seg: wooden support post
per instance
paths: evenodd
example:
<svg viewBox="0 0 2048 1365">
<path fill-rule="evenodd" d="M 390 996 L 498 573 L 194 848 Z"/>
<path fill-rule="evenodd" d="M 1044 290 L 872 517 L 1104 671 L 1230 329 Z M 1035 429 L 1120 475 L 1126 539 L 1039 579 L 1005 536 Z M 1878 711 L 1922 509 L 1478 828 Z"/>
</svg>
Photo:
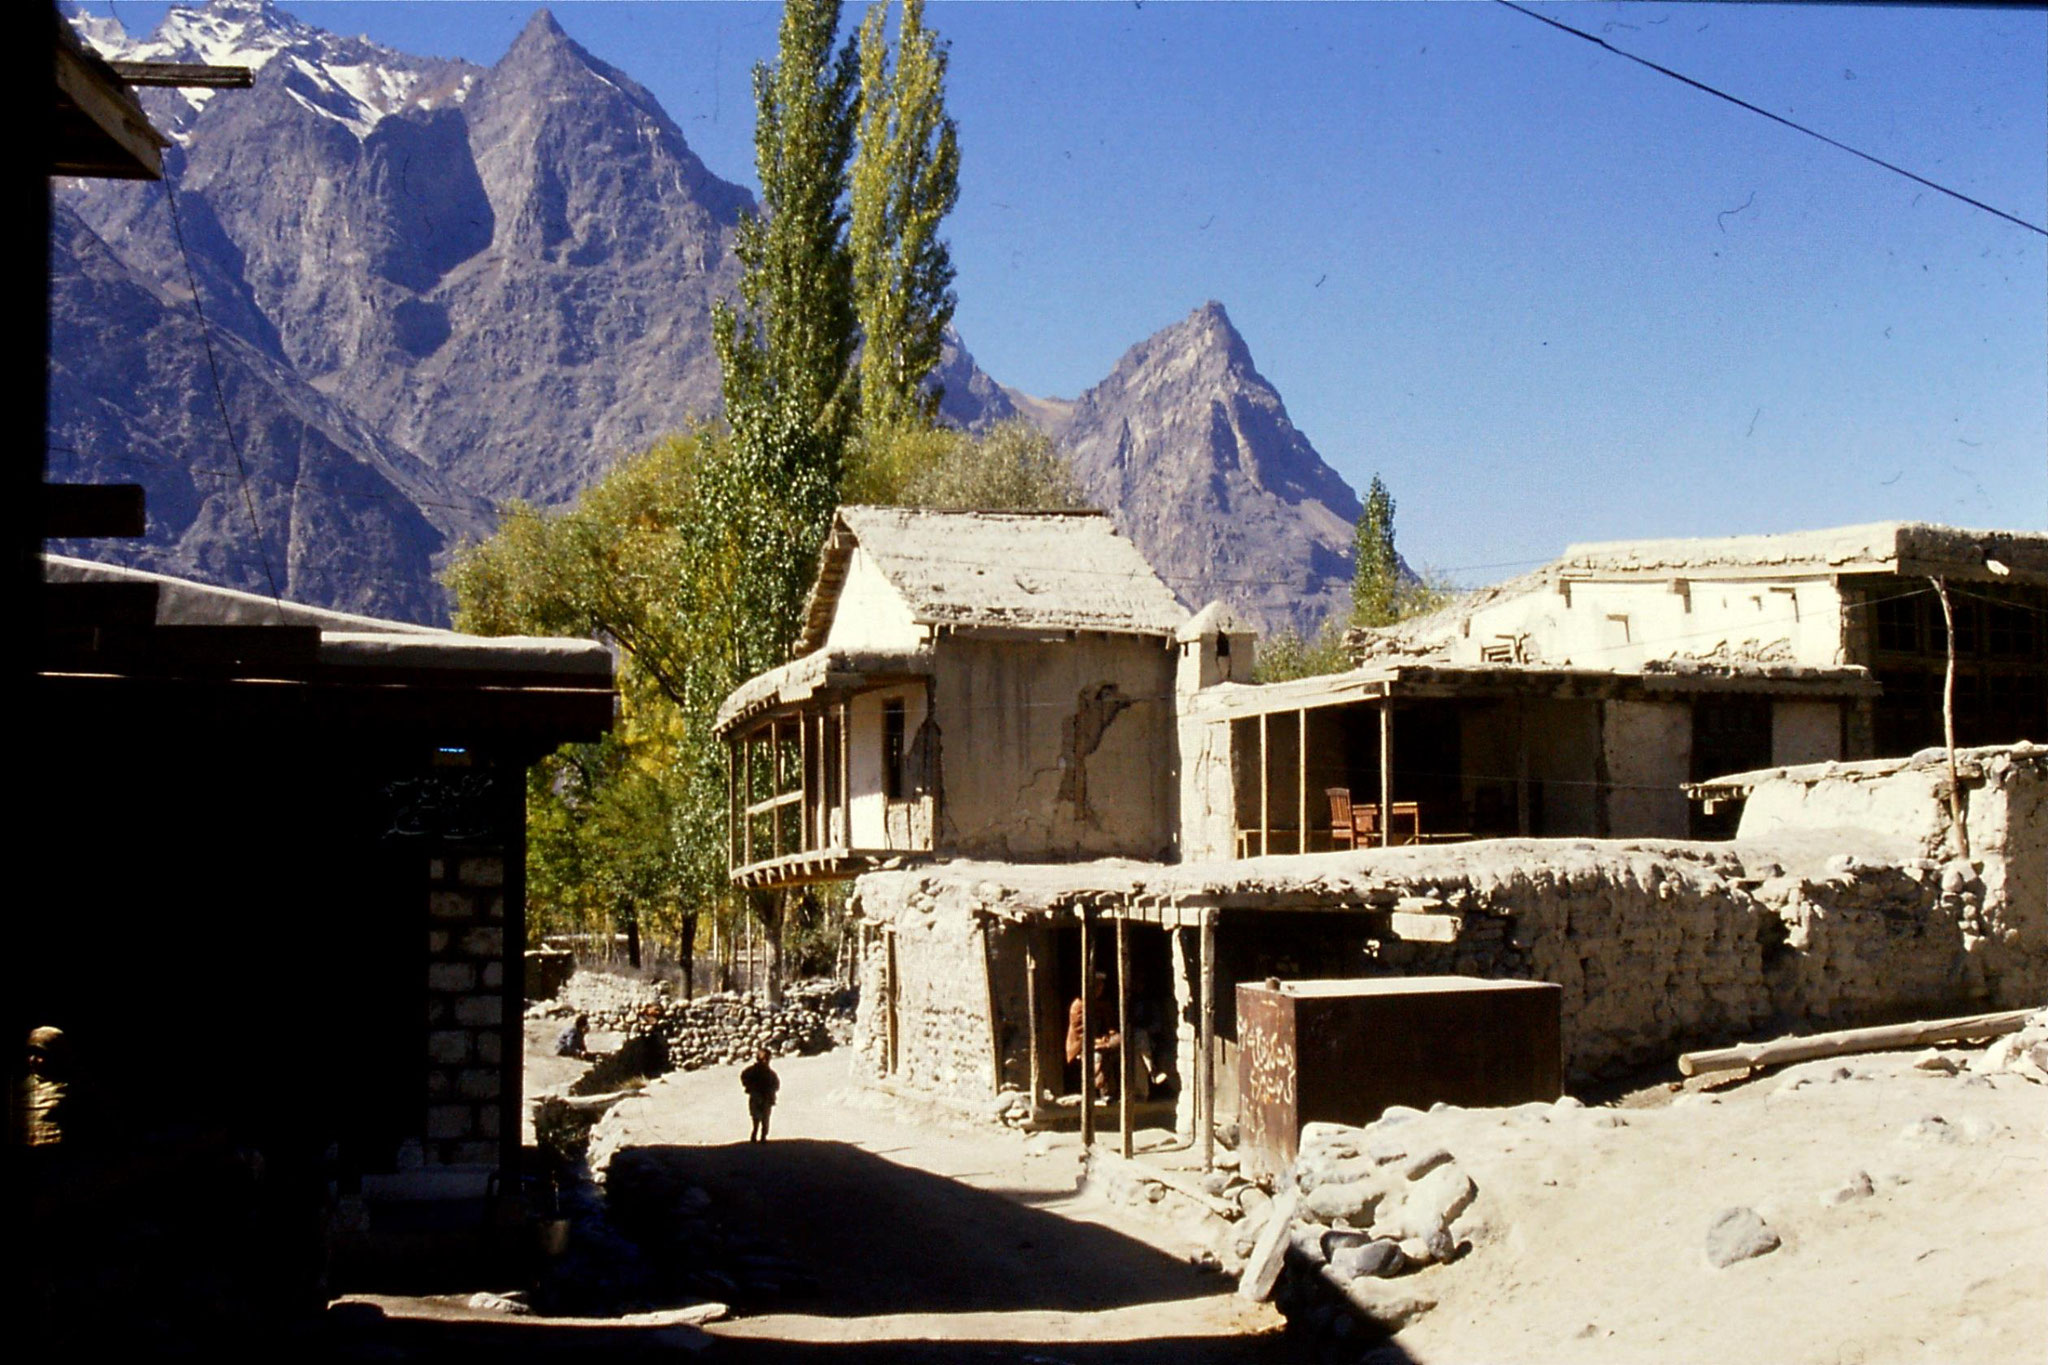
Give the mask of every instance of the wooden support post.
<svg viewBox="0 0 2048 1365">
<path fill-rule="evenodd" d="M 1024 953 L 1025 983 L 1028 1029 L 1028 1061 L 1027 1066 L 1031 1111 L 1035 1115 L 1043 1097 L 1041 1042 L 1041 1022 L 1037 954 L 1036 950 L 1037 926 L 1027 923 L 1022 930 Z"/>
<path fill-rule="evenodd" d="M 840 702 L 839 731 L 838 739 L 841 836 L 843 845 L 849 849 L 853 846 L 850 799 L 850 699 Z"/>
<path fill-rule="evenodd" d="M 813 820 L 814 810 L 812 798 L 811 768 L 810 717 L 800 709 L 797 716 L 799 759 L 799 832 L 798 851 L 808 851 L 816 847 Z"/>
<path fill-rule="evenodd" d="M 1953 610 L 1944 577 L 1930 577 L 1936 592 L 1943 617 L 1946 652 L 1943 692 L 1943 726 L 1947 760 L 1948 784 L 1947 801 L 1958 857 L 1966 862 L 1971 856 L 1964 803 L 1957 766 L 1954 720 L 1954 698 L 1957 656 Z"/>
<path fill-rule="evenodd" d="M 1393 744 L 1391 701 L 1391 689 L 1389 684 L 1381 696 L 1379 747 L 1379 842 L 1382 847 L 1390 846 L 1393 798 L 1392 772 Z"/>
<path fill-rule="evenodd" d="M 1310 821 L 1308 797 L 1307 755 L 1308 723 L 1309 711 L 1300 707 L 1297 711 L 1297 853 L 1304 854 L 1309 851 L 1308 836 Z"/>
<path fill-rule="evenodd" d="M 729 741 L 726 746 L 728 812 L 728 870 L 732 871 L 740 865 L 739 850 L 740 822 L 744 819 L 742 804 L 737 801 L 737 760 L 732 745 Z"/>
<path fill-rule="evenodd" d="M 898 1071 L 900 1056 L 900 982 L 896 935 L 893 928 L 884 928 L 884 946 L 886 1045 L 885 1067 L 887 1074 L 894 1075 Z"/>
<path fill-rule="evenodd" d="M 993 936 L 994 920 L 984 917 L 981 926 L 988 1022 L 991 1050 L 991 1067 L 992 1095 L 998 1095 L 1002 1092 L 1003 1072 L 1003 1052 L 996 980 L 996 963 Z"/>
<path fill-rule="evenodd" d="M 747 866 L 754 862 L 752 838 L 752 816 L 748 810 L 754 799 L 754 756 L 756 744 L 754 735 L 750 733 L 742 736 L 743 780 L 740 807 L 742 823 L 742 863 Z"/>
<path fill-rule="evenodd" d="M 1270 851 L 1270 794 L 1271 778 L 1270 769 L 1269 714 L 1261 711 L 1258 721 L 1260 765 L 1260 837 L 1259 842 L 1260 856 L 1266 856 Z"/>
<path fill-rule="evenodd" d="M 1081 1003 L 1081 1047 L 1079 1059 L 1081 1102 L 1080 1117 L 1082 1142 L 1085 1148 L 1092 1146 L 1094 1138 L 1094 1048 L 1095 1024 L 1092 999 L 1093 975 L 1092 951 L 1090 942 L 1091 922 L 1086 904 L 1079 908 L 1080 936 L 1079 968 L 1080 972 L 1079 998 Z"/>
<path fill-rule="evenodd" d="M 1129 961 L 1127 935 L 1128 917 L 1119 914 L 1115 922 L 1115 940 L 1117 964 L 1117 1023 L 1118 1041 L 1117 1053 L 1120 1153 L 1127 1160 L 1133 1155 L 1133 1129 L 1131 1105 L 1131 1053 L 1129 1027 Z"/>
<path fill-rule="evenodd" d="M 782 792 L 781 722 L 772 720 L 769 729 L 770 757 L 770 796 L 780 796 Z M 771 808 L 771 858 L 780 857 L 783 851 L 783 835 L 782 806 L 778 803 Z"/>
<path fill-rule="evenodd" d="M 1200 1060 L 1197 1123 L 1198 1135 L 1204 1171 L 1214 1170 L 1215 1092 L 1214 1036 L 1215 1031 L 1215 911 L 1206 909 L 1201 912 L 1199 932 L 1200 1019 L 1198 1041 Z"/>
</svg>

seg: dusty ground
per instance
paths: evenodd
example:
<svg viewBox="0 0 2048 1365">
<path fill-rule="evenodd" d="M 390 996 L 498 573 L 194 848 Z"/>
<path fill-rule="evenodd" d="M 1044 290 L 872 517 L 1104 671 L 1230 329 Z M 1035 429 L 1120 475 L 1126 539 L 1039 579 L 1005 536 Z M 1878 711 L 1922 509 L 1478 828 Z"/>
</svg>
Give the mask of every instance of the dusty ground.
<svg viewBox="0 0 2048 1365">
<path fill-rule="evenodd" d="M 1370 1357 L 1378 1365 L 1553 1361 L 1605 1365 L 1652 1361 L 2022 1362 L 2048 1361 L 2048 1088 L 2011 1075 L 1981 1078 L 1917 1069 L 1914 1052 L 1808 1063 L 1712 1091 L 1641 1088 L 1590 1110 L 1448 1111 L 1419 1119 L 1477 1181 L 1483 1224 L 1468 1255 L 1405 1280 L 1439 1305 Z M 849 1094 L 841 1055 L 778 1062 L 784 1082 L 773 1142 L 751 1147 L 734 1068 L 667 1077 L 617 1111 L 607 1140 L 709 1196 L 718 1222 L 756 1231 L 771 1263 L 800 1265 L 803 1283 L 785 1295 L 736 1299 L 737 1315 L 702 1332 L 571 1329 L 534 1319 L 384 1322 L 375 1340 L 405 1356 L 686 1355 L 709 1361 L 934 1362 L 1274 1362 L 1316 1359 L 1308 1341 L 1280 1337 L 1277 1313 L 1237 1302 L 1231 1281 L 1190 1268 L 1191 1231 L 1076 1191 L 1077 1142 L 919 1120 Z M 1731 1205 L 1753 1207 L 1783 1240 L 1776 1252 L 1715 1270 L 1702 1250 L 1709 1221 Z M 566 1084 L 577 1067 L 530 1055 L 529 1089 Z M 1871 1177 L 1868 1197 L 1825 1202 L 1861 1172 Z"/>
<path fill-rule="evenodd" d="M 1114 1361 L 1283 1361 L 1291 1358 L 1273 1336 L 1281 1324 L 1272 1309 L 1241 1305 L 1229 1280 L 1191 1267 L 1170 1233 L 1094 1196 L 1078 1194 L 1079 1144 L 909 1121 L 846 1094 L 846 1058 L 831 1054 L 776 1063 L 783 1085 L 769 1144 L 745 1144 L 747 1120 L 735 1068 L 668 1076 L 614 1113 L 622 1144 L 657 1150 L 711 1197 L 719 1221 L 753 1226 L 814 1278 L 817 1286 L 778 1305 L 710 1326 L 719 1359 Z"/>
<path fill-rule="evenodd" d="M 1420 1362 L 1555 1361 L 1603 1365 L 1645 1361 L 2043 1362 L 2048 1352 L 2048 1088 L 2011 1075 L 1971 1078 L 1915 1069 L 1922 1052 L 1807 1062 L 1710 1094 L 1635 1094 L 1615 1111 L 1470 1111 L 1424 1118 L 1480 1186 L 1476 1209 L 1492 1227 L 1465 1260 L 1414 1277 L 1440 1305 L 1397 1338 L 1409 1357 Z M 1708 1224 L 1729 1206 L 1751 1206 L 1783 1240 L 1778 1251 L 1716 1270 L 1703 1255 Z M 1864 1173 L 1874 1192 L 1833 1206 L 1823 1199 Z"/>
</svg>

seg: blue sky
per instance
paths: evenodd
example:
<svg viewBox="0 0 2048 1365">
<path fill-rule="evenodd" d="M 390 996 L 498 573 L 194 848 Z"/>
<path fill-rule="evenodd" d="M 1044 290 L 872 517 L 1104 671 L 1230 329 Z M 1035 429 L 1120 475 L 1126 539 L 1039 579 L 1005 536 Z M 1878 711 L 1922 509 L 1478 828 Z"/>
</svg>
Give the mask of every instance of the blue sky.
<svg viewBox="0 0 2048 1365">
<path fill-rule="evenodd" d="M 963 200 L 951 223 L 963 335 L 986 370 L 1027 392 L 1072 396 L 1103 376 L 1127 347 L 1211 297 L 1223 301 L 1300 428 L 1355 486 L 1380 471 L 1398 500 L 1401 546 L 1410 559 L 1480 583 L 1549 557 L 1571 540 L 1765 531 L 1893 518 L 2041 529 L 2048 516 L 2048 240 L 1490 3 L 1329 4 L 935 3 L 926 17 L 952 44 L 951 106 L 962 128 Z M 1543 12 L 2037 224 L 2048 224 L 2048 13 L 2033 11 L 1573 3 Z M 776 5 L 590 1 L 552 6 L 572 37 L 653 89 L 715 174 L 752 185 L 750 68 L 773 51 Z M 532 3 L 298 3 L 283 6 L 312 23 L 418 51 L 494 62 L 527 20 Z M 150 28 L 165 6 L 116 3 L 131 31 Z"/>
</svg>

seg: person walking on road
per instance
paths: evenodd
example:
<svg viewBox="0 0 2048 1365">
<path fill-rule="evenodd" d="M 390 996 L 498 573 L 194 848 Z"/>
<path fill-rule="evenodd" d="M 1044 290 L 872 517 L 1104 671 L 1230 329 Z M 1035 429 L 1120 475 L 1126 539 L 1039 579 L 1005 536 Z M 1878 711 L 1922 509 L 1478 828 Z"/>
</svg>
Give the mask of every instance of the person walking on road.
<svg viewBox="0 0 2048 1365">
<path fill-rule="evenodd" d="M 757 1051 L 754 1063 L 741 1071 L 740 1080 L 747 1097 L 751 1124 L 749 1142 L 764 1142 L 768 1139 L 771 1114 L 779 1088 L 779 1078 L 770 1065 L 770 1053 L 764 1048 Z"/>
</svg>

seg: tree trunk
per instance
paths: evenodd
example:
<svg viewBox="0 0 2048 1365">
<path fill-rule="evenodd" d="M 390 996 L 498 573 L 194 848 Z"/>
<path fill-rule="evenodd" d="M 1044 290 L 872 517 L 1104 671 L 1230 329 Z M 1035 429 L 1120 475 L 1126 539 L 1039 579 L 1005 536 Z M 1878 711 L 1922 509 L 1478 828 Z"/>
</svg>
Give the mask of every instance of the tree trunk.
<svg viewBox="0 0 2048 1365">
<path fill-rule="evenodd" d="M 782 1004 L 783 925 L 786 919 L 787 891 L 778 891 L 759 899 L 767 960 L 766 1003 L 773 1008 Z"/>
<path fill-rule="evenodd" d="M 696 912 L 681 914 L 677 950 L 677 959 L 683 978 L 683 993 L 686 1002 L 692 999 L 694 994 L 694 961 L 698 916 Z"/>
<path fill-rule="evenodd" d="M 622 898 L 620 905 L 620 914 L 626 934 L 628 959 L 631 967 L 637 971 L 642 965 L 642 958 L 637 908 L 631 900 Z"/>
</svg>

